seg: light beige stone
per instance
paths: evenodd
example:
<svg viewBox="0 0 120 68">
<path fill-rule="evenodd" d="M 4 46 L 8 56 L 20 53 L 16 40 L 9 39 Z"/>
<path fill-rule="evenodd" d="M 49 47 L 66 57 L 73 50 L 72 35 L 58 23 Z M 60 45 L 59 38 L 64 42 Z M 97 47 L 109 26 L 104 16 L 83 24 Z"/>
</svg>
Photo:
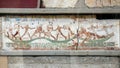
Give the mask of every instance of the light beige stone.
<svg viewBox="0 0 120 68">
<path fill-rule="evenodd" d="M 120 7 L 120 0 L 95 0 L 97 1 L 93 0 L 85 0 L 85 4 L 89 7 Z M 96 5 L 95 6 L 95 4 L 96 4 Z"/>
<path fill-rule="evenodd" d="M 115 0 L 111 0 L 111 6 L 116 6 L 117 5 L 117 1 Z"/>
<path fill-rule="evenodd" d="M 119 68 L 119 64 L 9 64 L 9 68 Z"/>
<path fill-rule="evenodd" d="M 76 56 L 44 56 L 30 57 L 32 56 L 22 57 L 23 56 L 18 57 L 14 56 L 16 57 L 9 56 L 8 59 L 9 63 L 8 61 L 8 64 L 23 64 L 21 63 L 28 64 L 96 64 L 94 63 L 99 64 L 119 64 L 119 60 L 118 62 L 119 58 L 117 57 L 95 57 L 97 56 L 93 57 L 89 57 L 91 56 L 86 57 Z"/>
<path fill-rule="evenodd" d="M 89 7 L 96 7 L 96 0 L 85 0 L 85 4 Z"/>
<path fill-rule="evenodd" d="M 30 57 L 13 57 L 9 58 L 11 57 L 8 58 L 9 60 L 8 64 L 9 68 L 119 68 L 119 60 L 120 58 L 118 57 L 99 57 L 93 56 L 95 57 L 91 56 L 93 57 L 89 56 L 82 56 L 84 57 L 78 56 L 42 56 L 32 57 L 28 56 Z M 22 61 L 24 62 L 21 62 Z"/>
<path fill-rule="evenodd" d="M 120 8 L 120 0 L 116 0 L 117 4 L 117 6 L 119 6 Z"/>
<path fill-rule="evenodd" d="M 111 0 L 102 0 L 103 7 L 104 6 L 110 6 L 111 4 Z"/>
<path fill-rule="evenodd" d="M 2 18 L 0 16 L 0 50 L 2 47 Z"/>
<path fill-rule="evenodd" d="M 0 68 L 9 68 L 7 67 L 8 59 L 7 61 L 7 56 L 0 56 Z"/>
<path fill-rule="evenodd" d="M 96 7 L 103 7 L 102 0 L 96 0 Z"/>
<path fill-rule="evenodd" d="M 45 6 L 45 7 L 58 8 L 62 8 L 75 7 L 75 3 L 76 4 L 78 0 L 43 0 L 43 2 Z"/>
</svg>

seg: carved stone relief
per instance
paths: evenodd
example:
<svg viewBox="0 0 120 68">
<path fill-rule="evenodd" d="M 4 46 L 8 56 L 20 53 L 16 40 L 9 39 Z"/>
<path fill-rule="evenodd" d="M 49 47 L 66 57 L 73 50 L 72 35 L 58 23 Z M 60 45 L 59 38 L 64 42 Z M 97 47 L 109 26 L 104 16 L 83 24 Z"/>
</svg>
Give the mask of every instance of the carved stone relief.
<svg viewBox="0 0 120 68">
<path fill-rule="evenodd" d="M 81 49 L 81 47 L 85 48 L 100 47 L 119 47 L 119 20 L 99 20 L 95 19 L 95 16 L 76 16 L 78 17 L 72 16 L 42 16 L 34 17 L 36 16 L 20 17 L 16 17 L 12 16 L 14 17 L 4 17 L 2 21 L 2 29 L 3 33 L 2 37 L 3 41 L 3 45 L 2 49 L 7 50 L 68 50 Z"/>
</svg>

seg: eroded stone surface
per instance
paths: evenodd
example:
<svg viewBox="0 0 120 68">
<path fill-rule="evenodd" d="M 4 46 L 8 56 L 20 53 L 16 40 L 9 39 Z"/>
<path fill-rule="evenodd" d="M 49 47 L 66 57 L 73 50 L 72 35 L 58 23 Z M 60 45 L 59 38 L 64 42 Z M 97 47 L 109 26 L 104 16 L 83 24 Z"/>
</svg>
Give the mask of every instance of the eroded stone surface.
<svg viewBox="0 0 120 68">
<path fill-rule="evenodd" d="M 9 68 L 81 68 L 79 67 L 84 68 L 119 68 L 119 65 L 117 64 L 9 64 L 9 66 L 8 64 Z"/>
<path fill-rule="evenodd" d="M 119 57 L 91 57 L 87 56 L 89 57 L 72 56 L 41 56 L 33 57 L 29 57 L 25 56 L 27 57 L 10 57 L 8 58 L 9 60 L 8 64 L 9 68 L 74 68 L 72 67 L 77 68 L 81 68 L 79 67 L 86 68 L 119 68 L 119 62 L 120 64 L 119 60 Z"/>
<path fill-rule="evenodd" d="M 120 0 L 85 0 L 85 4 L 89 7 L 120 7 Z"/>
<path fill-rule="evenodd" d="M 101 0 L 97 0 L 96 3 L 96 7 L 103 7 Z"/>
<path fill-rule="evenodd" d="M 38 56 L 36 57 L 8 57 L 9 62 L 7 63 L 12 64 L 22 64 L 20 63 L 27 64 L 119 64 L 119 58 L 117 57 L 87 57 L 73 56 Z"/>
<path fill-rule="evenodd" d="M 101 2 L 103 6 L 111 6 L 111 2 L 112 4 L 111 0 L 102 0 L 102 2 Z"/>
<path fill-rule="evenodd" d="M 95 1 L 97 0 L 85 0 L 86 5 L 90 7 L 95 7 L 96 5 Z"/>
<path fill-rule="evenodd" d="M 117 6 L 120 6 L 120 0 L 116 0 L 117 4 Z"/>
<path fill-rule="evenodd" d="M 2 18 L 0 16 L 0 50 L 2 47 Z"/>
<path fill-rule="evenodd" d="M 78 0 L 43 0 L 43 3 L 46 8 L 48 7 L 49 9 L 49 7 L 53 8 L 57 7 L 55 8 L 64 8 L 75 7 L 75 3 L 76 4 Z"/>
</svg>

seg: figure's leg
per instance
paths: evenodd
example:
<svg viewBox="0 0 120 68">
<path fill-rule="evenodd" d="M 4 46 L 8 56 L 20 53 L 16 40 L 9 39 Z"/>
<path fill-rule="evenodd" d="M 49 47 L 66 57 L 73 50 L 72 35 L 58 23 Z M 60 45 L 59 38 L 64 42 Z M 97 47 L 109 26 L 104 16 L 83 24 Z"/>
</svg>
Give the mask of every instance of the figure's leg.
<svg viewBox="0 0 120 68">
<path fill-rule="evenodd" d="M 33 35 L 34 37 L 37 32 L 35 31 L 32 35 L 31 38 L 33 38 Z"/>
<path fill-rule="evenodd" d="M 55 40 L 58 40 L 52 35 L 51 33 L 51 37 Z"/>
<path fill-rule="evenodd" d="M 39 32 L 39 37 L 41 37 L 41 32 Z"/>
<path fill-rule="evenodd" d="M 29 31 L 28 33 L 27 33 L 31 41 L 32 37 L 30 35 Z"/>
<path fill-rule="evenodd" d="M 67 37 L 65 36 L 64 36 L 62 32 L 59 33 L 65 38 L 66 41 Z"/>
<path fill-rule="evenodd" d="M 58 40 L 59 34 L 59 32 L 56 37 L 56 40 Z"/>
</svg>

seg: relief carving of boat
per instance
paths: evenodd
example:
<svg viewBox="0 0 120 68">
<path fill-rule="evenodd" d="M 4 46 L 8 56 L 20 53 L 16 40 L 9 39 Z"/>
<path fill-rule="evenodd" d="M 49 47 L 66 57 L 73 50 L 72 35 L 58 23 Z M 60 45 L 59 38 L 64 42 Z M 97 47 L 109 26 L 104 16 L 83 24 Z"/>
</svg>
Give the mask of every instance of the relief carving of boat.
<svg viewBox="0 0 120 68">
<path fill-rule="evenodd" d="M 114 33 L 110 33 L 112 34 L 108 34 L 107 36 L 104 36 L 104 38 L 94 39 L 88 39 L 85 41 L 94 43 L 97 42 L 104 42 L 108 40 L 113 36 L 114 36 Z M 84 40 L 84 38 L 79 38 L 80 40 Z"/>
<path fill-rule="evenodd" d="M 88 45 L 86 46 L 99 44 L 101 45 L 105 43 L 106 43 L 106 40 L 108 43 L 112 41 L 107 41 L 110 39 L 114 36 L 115 32 L 111 31 L 111 28 L 112 30 L 114 26 L 113 24 L 111 25 L 105 25 L 104 27 L 104 24 L 100 24 L 94 25 L 95 23 L 90 24 L 88 23 L 83 24 L 85 23 L 83 23 L 78 24 L 74 23 L 62 24 L 55 23 L 55 24 L 52 22 L 47 22 L 47 24 L 41 23 L 43 24 L 37 24 L 40 22 L 36 22 L 36 23 L 34 26 L 32 22 L 32 24 L 28 24 L 28 22 L 24 22 L 27 24 L 23 24 L 17 23 L 19 24 L 13 24 L 13 27 L 9 27 L 7 26 L 5 27 L 6 31 L 5 30 L 4 37 L 5 37 L 8 39 L 6 40 L 13 43 L 12 46 L 16 51 L 17 49 L 24 50 L 28 50 L 36 48 L 36 49 L 41 50 L 38 48 L 40 48 L 45 45 L 46 46 L 48 46 L 44 48 L 47 49 L 49 49 L 49 46 L 51 49 L 55 49 L 51 47 L 55 47 L 54 46 L 59 49 L 59 47 L 63 46 L 63 50 L 64 49 L 70 46 L 74 46 L 79 45 L 80 42 L 81 46 L 84 45 Z M 75 27 L 78 25 L 81 25 L 82 24 L 82 26 Z M 40 45 L 35 45 L 34 43 L 38 44 Z M 85 25 L 88 24 L 88 26 Z M 96 28 L 96 32 L 95 30 Z M 101 42 L 102 44 L 100 44 Z M 110 30 L 110 33 L 109 31 Z"/>
</svg>

